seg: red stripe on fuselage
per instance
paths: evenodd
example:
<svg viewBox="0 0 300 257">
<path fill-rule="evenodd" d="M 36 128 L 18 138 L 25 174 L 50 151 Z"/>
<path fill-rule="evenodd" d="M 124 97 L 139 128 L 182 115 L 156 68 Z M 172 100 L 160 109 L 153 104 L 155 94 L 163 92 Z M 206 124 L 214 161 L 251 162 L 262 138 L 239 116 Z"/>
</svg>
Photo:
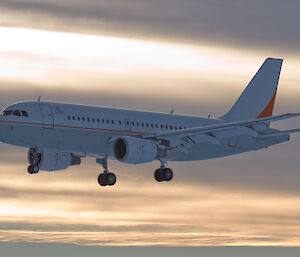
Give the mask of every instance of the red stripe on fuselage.
<svg viewBox="0 0 300 257">
<path fill-rule="evenodd" d="M 38 123 L 26 122 L 8 121 L 0 121 L 0 123 L 15 124 L 34 125 L 39 126 L 43 126 L 65 128 L 79 129 L 88 130 L 102 131 L 106 132 L 123 133 L 136 134 L 141 135 L 145 135 L 149 133 L 143 132 L 132 131 L 124 130 L 116 130 L 110 129 L 92 128 L 88 127 L 70 126 L 64 125 L 48 124 Z"/>
</svg>

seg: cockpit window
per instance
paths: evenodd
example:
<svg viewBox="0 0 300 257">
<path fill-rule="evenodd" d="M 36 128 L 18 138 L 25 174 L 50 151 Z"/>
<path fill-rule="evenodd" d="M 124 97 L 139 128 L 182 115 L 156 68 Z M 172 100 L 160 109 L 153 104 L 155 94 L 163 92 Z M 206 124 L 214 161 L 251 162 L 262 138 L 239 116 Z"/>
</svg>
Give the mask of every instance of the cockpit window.
<svg viewBox="0 0 300 257">
<path fill-rule="evenodd" d="M 1 114 L 1 116 L 7 116 L 11 115 L 18 116 L 28 117 L 28 115 L 27 111 L 23 110 L 19 111 L 21 110 L 4 110 Z"/>
<path fill-rule="evenodd" d="M 28 115 L 27 111 L 23 110 L 21 112 L 24 117 L 28 117 Z"/>
<path fill-rule="evenodd" d="M 4 110 L 1 114 L 1 116 L 4 116 L 11 115 L 13 111 L 11 110 Z"/>
<path fill-rule="evenodd" d="M 14 110 L 13 115 L 17 116 L 21 116 L 21 114 L 19 110 Z"/>
</svg>

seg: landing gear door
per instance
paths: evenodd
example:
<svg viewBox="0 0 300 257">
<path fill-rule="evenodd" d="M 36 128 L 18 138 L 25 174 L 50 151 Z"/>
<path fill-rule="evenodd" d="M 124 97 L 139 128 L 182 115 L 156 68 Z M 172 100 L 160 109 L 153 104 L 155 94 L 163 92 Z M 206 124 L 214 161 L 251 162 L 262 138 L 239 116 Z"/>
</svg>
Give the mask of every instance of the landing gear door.
<svg viewBox="0 0 300 257">
<path fill-rule="evenodd" d="M 50 106 L 46 104 L 40 104 L 40 107 L 43 119 L 43 127 L 46 128 L 52 129 L 54 126 L 54 119 L 52 110 Z"/>
<path fill-rule="evenodd" d="M 124 119 L 124 128 L 126 131 L 130 131 L 131 129 L 131 124 L 130 119 Z"/>
</svg>

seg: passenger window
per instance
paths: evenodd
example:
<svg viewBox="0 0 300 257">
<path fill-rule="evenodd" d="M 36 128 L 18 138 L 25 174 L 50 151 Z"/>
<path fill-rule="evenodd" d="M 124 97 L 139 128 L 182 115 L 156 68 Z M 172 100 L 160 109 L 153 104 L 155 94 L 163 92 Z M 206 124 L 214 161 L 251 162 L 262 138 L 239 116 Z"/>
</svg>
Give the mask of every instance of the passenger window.
<svg viewBox="0 0 300 257">
<path fill-rule="evenodd" d="M 149 126 L 149 124 L 147 122 L 146 125 L 147 129 Z"/>
<path fill-rule="evenodd" d="M 28 113 L 24 110 L 21 111 L 21 112 L 24 117 L 28 117 Z"/>
<path fill-rule="evenodd" d="M 97 123 L 101 122 L 100 121 L 99 117 L 98 119 L 97 117 Z"/>
<path fill-rule="evenodd" d="M 90 122 L 90 118 L 88 116 L 87 121 Z"/>
<path fill-rule="evenodd" d="M 82 121 L 85 121 L 85 117 L 82 117 Z"/>
<path fill-rule="evenodd" d="M 160 127 L 157 125 L 159 124 L 154 125 L 156 126 L 156 128 Z"/>
<path fill-rule="evenodd" d="M 168 129 L 168 125 L 165 125 L 165 128 Z"/>
<path fill-rule="evenodd" d="M 175 126 L 175 130 L 177 130 L 177 126 Z"/>
<path fill-rule="evenodd" d="M 151 125 L 152 129 L 154 126 L 152 123 Z"/>
<path fill-rule="evenodd" d="M 96 119 L 92 118 L 92 122 L 95 122 L 95 120 Z"/>
<path fill-rule="evenodd" d="M 170 126 L 171 131 L 173 128 L 173 126 Z"/>
<path fill-rule="evenodd" d="M 110 122 L 108 119 L 107 121 L 108 125 Z"/>
<path fill-rule="evenodd" d="M 70 120 L 72 118 L 69 116 L 67 116 L 67 119 Z"/>
<path fill-rule="evenodd" d="M 160 129 L 163 129 L 163 125 L 159 126 L 162 128 Z"/>
<path fill-rule="evenodd" d="M 80 117 L 77 117 L 78 121 L 80 121 Z"/>
<path fill-rule="evenodd" d="M 119 119 L 119 123 L 121 126 L 122 123 Z"/>
<path fill-rule="evenodd" d="M 17 116 L 21 116 L 20 111 L 19 110 L 15 110 L 13 113 L 13 115 Z"/>
<path fill-rule="evenodd" d="M 137 122 L 137 126 L 139 127 L 139 122 Z"/>
<path fill-rule="evenodd" d="M 135 126 L 135 124 L 136 123 L 132 122 L 132 126 Z M 127 125 L 129 125 L 128 123 Z"/>
<path fill-rule="evenodd" d="M 141 126 L 144 127 L 144 123 L 141 123 Z"/>
<path fill-rule="evenodd" d="M 73 118 L 73 120 L 77 119 L 74 117 L 76 116 L 71 117 Z"/>
<path fill-rule="evenodd" d="M 180 129 L 182 129 L 181 125 L 179 128 Z"/>
<path fill-rule="evenodd" d="M 111 123 L 114 124 L 114 120 L 111 120 Z"/>
<path fill-rule="evenodd" d="M 101 123 L 105 123 L 105 120 L 104 119 L 100 120 L 103 122 Z"/>
</svg>

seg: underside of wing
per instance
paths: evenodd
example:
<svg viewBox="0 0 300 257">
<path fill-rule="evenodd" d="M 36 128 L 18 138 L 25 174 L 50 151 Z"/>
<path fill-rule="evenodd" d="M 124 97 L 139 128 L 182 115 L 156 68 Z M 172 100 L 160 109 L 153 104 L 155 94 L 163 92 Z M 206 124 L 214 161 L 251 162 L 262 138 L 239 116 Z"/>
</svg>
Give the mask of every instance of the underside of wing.
<svg viewBox="0 0 300 257">
<path fill-rule="evenodd" d="M 182 146 L 184 151 L 194 144 L 199 144 L 205 142 L 209 142 L 213 144 L 220 145 L 222 144 L 221 140 L 224 138 L 228 138 L 241 135 L 247 135 L 258 138 L 262 138 L 283 135 L 281 134 L 286 134 L 300 132 L 300 130 L 296 130 L 280 131 L 275 129 L 269 128 L 269 124 L 276 121 L 283 120 L 299 116 L 299 113 L 291 113 L 287 114 L 279 115 L 274 116 L 254 119 L 230 122 L 226 122 L 214 125 L 210 125 L 178 130 L 154 134 L 147 135 L 142 138 L 156 140 L 170 148 Z"/>
</svg>

